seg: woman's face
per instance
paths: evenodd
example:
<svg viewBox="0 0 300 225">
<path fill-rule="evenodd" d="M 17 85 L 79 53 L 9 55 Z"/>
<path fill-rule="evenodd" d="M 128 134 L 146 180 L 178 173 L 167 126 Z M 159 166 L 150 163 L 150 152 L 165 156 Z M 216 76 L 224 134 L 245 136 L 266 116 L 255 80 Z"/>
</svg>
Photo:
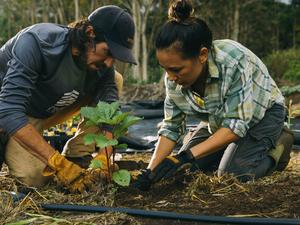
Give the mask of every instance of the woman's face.
<svg viewBox="0 0 300 225">
<path fill-rule="evenodd" d="M 194 58 L 190 58 L 186 59 L 182 57 L 182 54 L 172 48 L 170 49 L 160 49 L 156 51 L 156 56 L 158 60 L 160 65 L 165 69 L 167 73 L 168 79 L 175 82 L 180 85 L 181 85 L 185 88 L 187 88 L 194 84 L 197 79 L 202 75 L 205 70 L 205 66 L 207 61 L 208 52 L 207 48 L 202 48 L 199 52 L 199 56 Z"/>
</svg>

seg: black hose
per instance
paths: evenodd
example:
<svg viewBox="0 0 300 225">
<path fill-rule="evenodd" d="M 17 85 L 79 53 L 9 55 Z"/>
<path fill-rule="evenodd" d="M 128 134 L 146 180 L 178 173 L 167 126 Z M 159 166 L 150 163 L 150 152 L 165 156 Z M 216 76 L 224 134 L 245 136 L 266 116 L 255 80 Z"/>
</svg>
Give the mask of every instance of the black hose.
<svg viewBox="0 0 300 225">
<path fill-rule="evenodd" d="M 239 218 L 235 217 L 215 216 L 194 215 L 188 214 L 181 214 L 172 212 L 160 211 L 153 211 L 137 209 L 125 208 L 118 208 L 108 207 L 94 206 L 76 205 L 64 204 L 66 205 L 58 204 L 42 204 L 41 207 L 46 210 L 65 211 L 88 212 L 92 213 L 97 212 L 103 213 L 104 212 L 117 212 L 124 213 L 135 216 L 139 216 L 151 218 L 180 220 L 191 221 L 204 222 L 226 224 L 255 224 L 264 225 L 268 224 L 273 225 L 300 225 L 300 219 L 268 218 Z"/>
</svg>

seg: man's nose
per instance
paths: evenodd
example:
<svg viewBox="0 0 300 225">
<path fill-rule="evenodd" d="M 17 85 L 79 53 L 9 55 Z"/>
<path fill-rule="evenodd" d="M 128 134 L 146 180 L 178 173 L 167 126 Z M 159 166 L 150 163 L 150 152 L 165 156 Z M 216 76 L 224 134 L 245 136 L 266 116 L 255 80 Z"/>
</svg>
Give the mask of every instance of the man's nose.
<svg viewBox="0 0 300 225">
<path fill-rule="evenodd" d="M 108 57 L 104 62 L 106 66 L 106 67 L 111 68 L 113 65 L 115 61 L 116 60 L 112 57 Z"/>
</svg>

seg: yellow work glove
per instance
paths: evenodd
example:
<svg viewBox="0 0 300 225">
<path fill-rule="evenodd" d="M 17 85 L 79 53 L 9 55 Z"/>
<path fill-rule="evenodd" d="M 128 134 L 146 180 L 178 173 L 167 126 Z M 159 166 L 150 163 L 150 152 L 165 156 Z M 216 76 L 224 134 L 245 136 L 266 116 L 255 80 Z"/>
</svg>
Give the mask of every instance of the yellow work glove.
<svg viewBox="0 0 300 225">
<path fill-rule="evenodd" d="M 96 180 L 96 177 L 93 176 L 93 174 L 83 169 L 77 165 L 73 163 L 68 160 L 57 151 L 49 158 L 48 162 L 48 166 L 44 169 L 43 174 L 43 176 L 48 176 L 55 175 L 58 180 L 59 184 L 60 183 L 65 187 L 72 192 L 83 192 L 87 189 L 91 188 Z"/>
</svg>

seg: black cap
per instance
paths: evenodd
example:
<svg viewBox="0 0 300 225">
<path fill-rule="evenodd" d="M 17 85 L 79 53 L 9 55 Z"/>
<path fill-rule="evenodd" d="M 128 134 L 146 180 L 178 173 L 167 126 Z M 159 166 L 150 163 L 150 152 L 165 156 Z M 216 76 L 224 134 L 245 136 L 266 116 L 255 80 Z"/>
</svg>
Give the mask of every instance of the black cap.
<svg viewBox="0 0 300 225">
<path fill-rule="evenodd" d="M 103 35 L 109 47 L 113 57 L 121 61 L 130 63 L 137 64 L 133 56 L 132 52 L 135 29 L 133 20 L 130 14 L 126 11 L 117 6 L 112 5 L 108 5 L 99 8 L 92 12 L 88 17 L 88 19 L 93 27 L 97 39 L 97 35 Z"/>
</svg>

